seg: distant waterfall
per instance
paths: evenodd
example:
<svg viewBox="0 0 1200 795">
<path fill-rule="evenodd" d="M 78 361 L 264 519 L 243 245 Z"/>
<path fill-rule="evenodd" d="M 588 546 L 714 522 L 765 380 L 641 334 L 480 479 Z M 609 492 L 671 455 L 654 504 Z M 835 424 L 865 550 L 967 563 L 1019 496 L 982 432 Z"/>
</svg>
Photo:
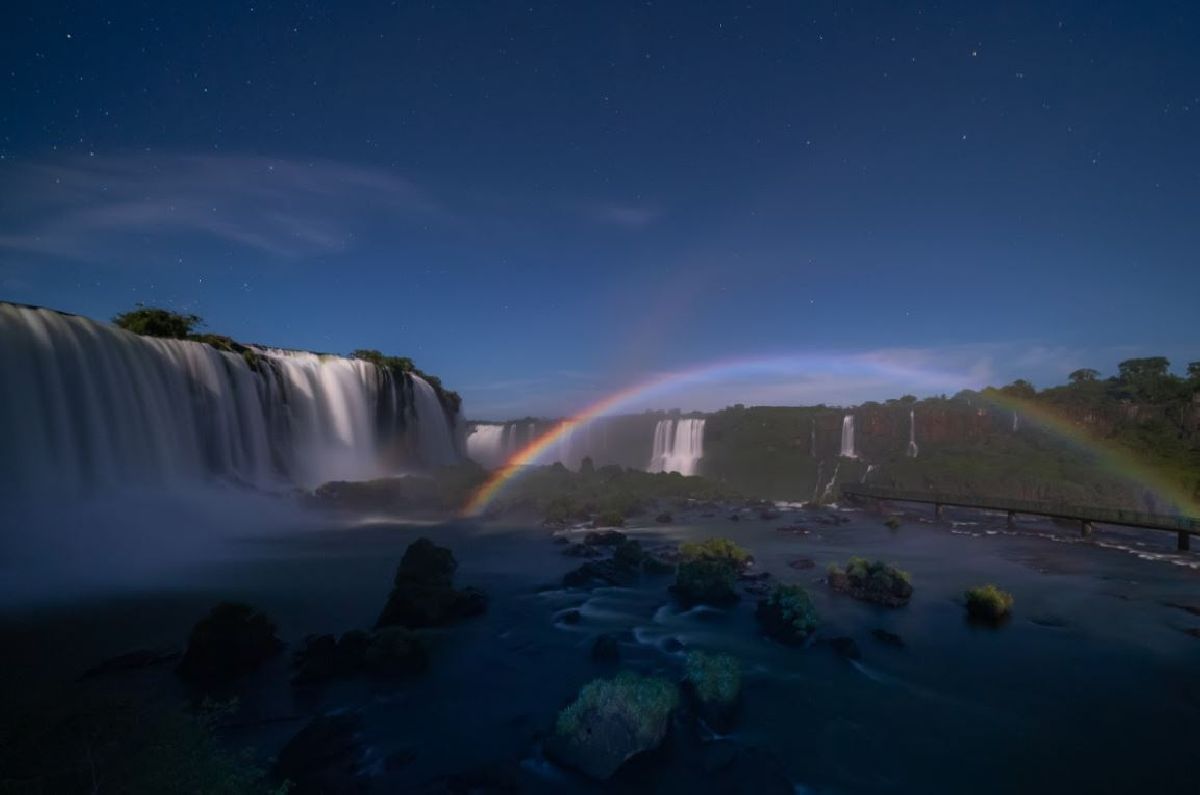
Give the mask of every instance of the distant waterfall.
<svg viewBox="0 0 1200 795">
<path fill-rule="evenodd" d="M 1018 432 L 1019 428 L 1019 415 L 1014 411 L 1012 415 L 1012 432 L 1014 433 Z"/>
<path fill-rule="evenodd" d="M 910 436 L 907 448 L 907 456 L 912 458 L 918 457 L 919 449 L 915 439 L 915 410 L 910 410 Z"/>
<path fill-rule="evenodd" d="M 678 472 L 684 475 L 692 475 L 696 473 L 697 464 L 703 453 L 703 436 L 705 419 L 667 419 L 658 421 L 655 428 L 652 457 L 647 468 L 649 472 Z"/>
<path fill-rule="evenodd" d="M 870 474 L 878 467 L 874 464 L 869 464 L 860 479 L 860 484 L 866 484 L 867 481 Z"/>
<path fill-rule="evenodd" d="M 834 488 L 836 484 L 837 478 L 840 468 L 840 462 L 835 465 L 833 473 L 822 494 L 822 501 L 830 499 L 834 496 Z"/>
<path fill-rule="evenodd" d="M 95 321 L 51 311 L 0 303 L 0 435 L 5 451 L 0 457 L 0 483 L 21 491 L 48 489 L 64 494 L 126 485 L 161 484 L 219 478 L 260 486 L 313 486 L 329 480 L 374 478 L 408 466 L 435 465 L 458 461 L 454 422 L 429 384 L 416 375 L 400 375 L 358 359 L 251 347 L 245 356 L 193 341 L 147 338 Z"/>
<path fill-rule="evenodd" d="M 467 435 L 467 456 L 485 468 L 495 468 L 501 465 L 507 457 L 505 443 L 506 424 L 476 424 Z"/>
<path fill-rule="evenodd" d="M 851 414 L 846 414 L 843 419 L 841 438 L 840 456 L 846 458 L 856 459 L 854 433 L 854 416 Z"/>
<path fill-rule="evenodd" d="M 815 419 L 810 421 L 810 457 L 815 458 L 817 457 Z"/>
</svg>

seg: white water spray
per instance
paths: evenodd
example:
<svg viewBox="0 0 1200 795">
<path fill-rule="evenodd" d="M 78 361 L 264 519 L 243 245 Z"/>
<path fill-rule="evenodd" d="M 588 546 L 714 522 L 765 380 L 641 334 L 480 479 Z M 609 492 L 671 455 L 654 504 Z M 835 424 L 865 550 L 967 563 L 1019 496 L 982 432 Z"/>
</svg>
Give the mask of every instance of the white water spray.
<svg viewBox="0 0 1200 795">
<path fill-rule="evenodd" d="M 856 458 L 854 432 L 854 416 L 851 414 L 846 414 L 843 419 L 841 438 L 840 456 L 844 458 Z"/>
<path fill-rule="evenodd" d="M 703 455 L 703 436 L 705 419 L 667 419 L 658 421 L 655 428 L 652 457 L 647 468 L 649 472 L 678 472 L 684 475 L 692 475 L 696 473 L 698 462 Z"/>
<path fill-rule="evenodd" d="M 907 448 L 907 456 L 911 458 L 917 458 L 919 451 L 915 438 L 915 410 L 910 410 L 910 436 Z"/>
</svg>

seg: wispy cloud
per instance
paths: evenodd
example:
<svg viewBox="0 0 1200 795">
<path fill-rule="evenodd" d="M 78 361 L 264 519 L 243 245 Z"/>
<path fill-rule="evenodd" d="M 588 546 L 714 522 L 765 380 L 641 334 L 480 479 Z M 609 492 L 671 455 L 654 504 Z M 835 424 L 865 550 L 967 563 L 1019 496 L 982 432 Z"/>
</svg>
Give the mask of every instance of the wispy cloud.
<svg viewBox="0 0 1200 795">
<path fill-rule="evenodd" d="M 598 223 L 634 230 L 641 229 L 652 225 L 662 217 L 663 213 L 661 209 L 649 205 L 597 203 L 585 206 L 584 215 L 591 220 Z"/>
<path fill-rule="evenodd" d="M 366 217 L 400 221 L 428 221 L 445 213 L 433 198 L 409 181 L 395 174 L 332 161 L 302 161 L 239 155 L 142 155 L 95 157 L 49 162 L 9 162 L 0 167 L 0 192 L 7 198 L 0 206 L 0 250 L 94 260 L 127 249 L 131 241 L 144 243 L 177 235 L 196 235 L 280 257 L 299 257 L 341 251 L 352 246 Z"/>
</svg>

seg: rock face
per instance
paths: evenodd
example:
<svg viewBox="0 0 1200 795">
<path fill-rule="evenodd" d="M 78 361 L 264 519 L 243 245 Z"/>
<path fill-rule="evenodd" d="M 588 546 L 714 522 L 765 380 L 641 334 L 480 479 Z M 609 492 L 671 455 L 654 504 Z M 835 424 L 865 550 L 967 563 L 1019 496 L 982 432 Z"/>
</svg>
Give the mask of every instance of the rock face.
<svg viewBox="0 0 1200 795">
<path fill-rule="evenodd" d="M 402 627 L 389 627 L 372 632 L 352 631 L 344 633 L 339 640 L 332 635 L 308 636 L 303 647 L 295 653 L 293 661 L 293 684 L 302 685 L 321 683 L 342 677 L 366 674 L 384 676 L 417 673 L 427 669 L 428 655 L 423 643 L 413 633 Z"/>
<path fill-rule="evenodd" d="M 645 552 L 640 543 L 635 540 L 622 540 L 616 544 L 611 558 L 586 562 L 576 569 L 564 575 L 562 582 L 565 588 L 588 588 L 600 585 L 629 586 L 636 583 L 641 574 L 661 574 L 671 572 L 671 567 L 660 559 Z"/>
<path fill-rule="evenodd" d="M 906 605 L 911 597 L 913 590 L 907 574 L 880 561 L 869 563 L 863 558 L 851 557 L 844 570 L 832 565 L 828 572 L 828 583 L 833 590 L 850 595 L 854 598 L 890 607 L 898 607 Z"/>
<path fill-rule="evenodd" d="M 553 734 L 546 740 L 545 751 L 552 759 L 598 780 L 607 780 L 627 761 L 638 754 L 657 748 L 666 736 L 672 714 L 678 705 L 679 695 L 677 686 L 663 679 L 640 676 L 627 672 L 610 679 L 594 680 L 583 688 L 576 700 L 559 714 Z"/>
<path fill-rule="evenodd" d="M 318 716 L 290 740 L 280 752 L 274 770 L 276 779 L 290 782 L 290 795 L 355 795 L 368 791 L 368 781 L 360 772 L 362 754 L 358 734 L 361 728 L 361 720 L 353 714 Z"/>
<path fill-rule="evenodd" d="M 450 550 L 436 545 L 427 539 L 422 538 L 413 542 L 408 548 L 397 570 L 392 591 L 376 625 L 380 627 L 399 625 L 411 628 L 437 627 L 480 614 L 486 610 L 487 600 L 483 592 L 473 588 L 457 590 L 453 587 L 453 576 L 458 564 Z"/>
<path fill-rule="evenodd" d="M 816 612 L 806 591 L 800 585 L 787 585 L 779 584 L 774 587 L 768 597 L 759 601 L 756 610 L 756 616 L 765 634 L 783 643 L 790 645 L 803 645 L 818 625 L 818 620 Z"/>
<path fill-rule="evenodd" d="M 256 669 L 265 661 L 281 651 L 284 645 L 276 635 L 276 628 L 267 616 L 251 606 L 240 603 L 223 602 L 215 606 L 206 617 L 196 624 L 190 634 L 187 649 L 177 669 L 181 676 L 197 682 L 214 683 L 226 682 Z"/>
</svg>

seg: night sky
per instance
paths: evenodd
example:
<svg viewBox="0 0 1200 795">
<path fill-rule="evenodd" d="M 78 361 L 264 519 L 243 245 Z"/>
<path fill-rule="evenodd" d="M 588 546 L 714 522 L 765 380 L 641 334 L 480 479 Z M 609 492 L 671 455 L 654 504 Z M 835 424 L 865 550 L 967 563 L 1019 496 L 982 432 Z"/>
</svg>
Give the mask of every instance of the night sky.
<svg viewBox="0 0 1200 795">
<path fill-rule="evenodd" d="M 367 346 L 410 357 L 463 393 L 469 417 L 560 413 L 647 374 L 742 356 L 882 352 L 999 383 L 1021 376 L 1047 386 L 1081 365 L 1108 372 L 1130 354 L 1166 354 L 1177 367 L 1200 357 L 1200 4 L 1193 2 L 1039 2 L 1018 3 L 293 3 L 7 3 L 0 45 L 0 297 L 105 318 L 140 301 L 201 314 L 212 330 L 250 341 L 336 352 Z M 793 401 L 779 384 L 693 391 L 663 404 L 707 408 L 733 401 L 804 402 L 888 396 L 894 388 L 799 380 Z"/>
</svg>

